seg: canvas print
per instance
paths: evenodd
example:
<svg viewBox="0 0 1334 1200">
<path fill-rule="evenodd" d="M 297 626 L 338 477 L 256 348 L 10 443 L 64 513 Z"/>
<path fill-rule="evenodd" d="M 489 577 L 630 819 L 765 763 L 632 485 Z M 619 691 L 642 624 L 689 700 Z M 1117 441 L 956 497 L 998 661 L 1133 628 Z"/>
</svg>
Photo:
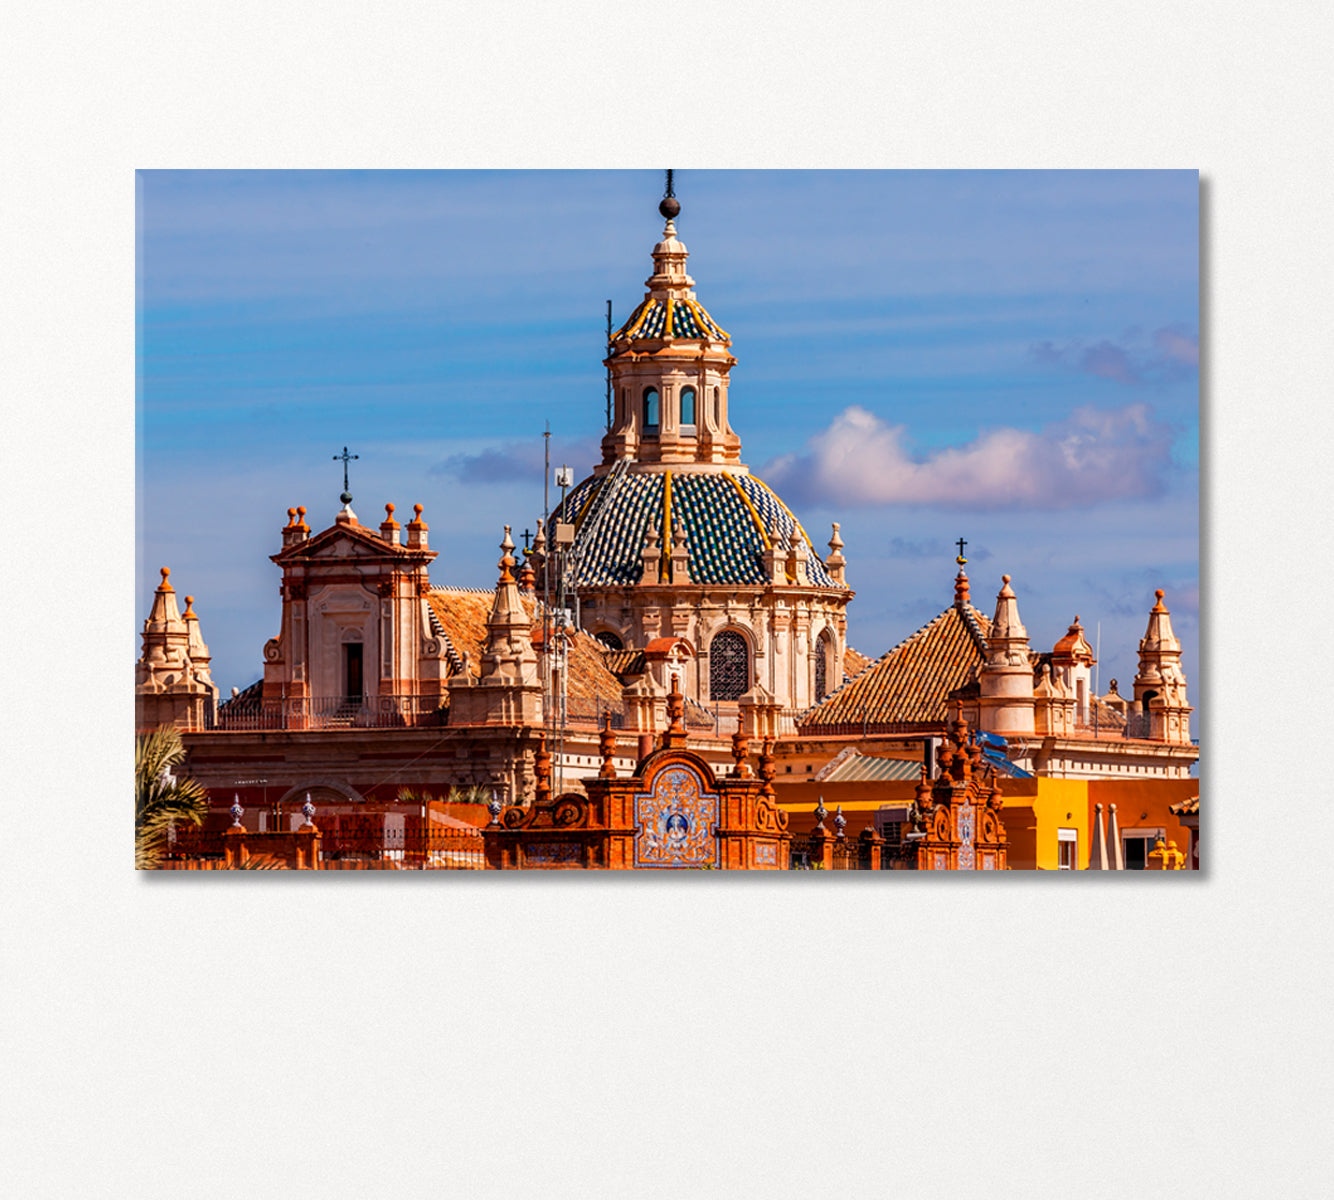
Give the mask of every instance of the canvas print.
<svg viewBox="0 0 1334 1200">
<path fill-rule="evenodd" d="M 605 172 L 141 171 L 137 177 L 138 660 L 136 666 L 136 867 L 161 870 L 1096 871 L 1199 870 L 1199 181 L 1197 171 L 662 171 Z"/>
</svg>

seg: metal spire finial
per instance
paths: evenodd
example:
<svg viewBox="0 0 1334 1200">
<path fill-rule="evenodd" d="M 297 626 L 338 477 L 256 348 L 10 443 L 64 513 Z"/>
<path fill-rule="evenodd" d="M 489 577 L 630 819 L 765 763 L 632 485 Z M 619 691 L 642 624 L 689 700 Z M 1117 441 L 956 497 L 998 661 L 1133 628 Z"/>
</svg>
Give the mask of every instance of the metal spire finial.
<svg viewBox="0 0 1334 1200">
<path fill-rule="evenodd" d="M 346 446 L 345 446 L 341 455 L 332 456 L 334 461 L 342 461 L 344 466 L 344 489 L 339 498 L 344 505 L 350 505 L 352 498 L 349 488 L 348 467 L 349 462 L 358 459 L 360 455 L 350 455 Z"/>
<path fill-rule="evenodd" d="M 681 212 L 681 206 L 674 193 L 673 179 L 674 171 L 669 169 L 666 173 L 666 184 L 664 196 L 659 206 L 660 214 L 669 221 L 673 220 Z"/>
<path fill-rule="evenodd" d="M 962 567 L 968 561 L 964 556 L 963 551 L 964 547 L 968 544 L 964 539 L 960 538 L 957 543 L 959 550 L 959 554 L 955 562 Z"/>
</svg>

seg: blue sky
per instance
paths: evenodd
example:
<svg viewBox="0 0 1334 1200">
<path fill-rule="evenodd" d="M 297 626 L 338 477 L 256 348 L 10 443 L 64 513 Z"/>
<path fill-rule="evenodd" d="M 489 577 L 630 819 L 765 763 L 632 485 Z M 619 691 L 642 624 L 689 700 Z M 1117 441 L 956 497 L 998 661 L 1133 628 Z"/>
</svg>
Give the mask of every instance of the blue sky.
<svg viewBox="0 0 1334 1200">
<path fill-rule="evenodd" d="M 989 612 L 1003 572 L 1012 575 L 1034 647 L 1048 650 L 1078 612 L 1092 639 L 1101 622 L 1101 684 L 1115 676 L 1128 691 L 1154 587 L 1165 587 L 1197 703 L 1199 582 L 1198 185 L 1197 172 L 678 172 L 679 225 L 701 301 L 734 339 L 730 414 L 748 464 L 787 498 L 821 550 L 838 519 L 856 595 L 848 613 L 851 644 L 878 656 L 951 602 L 955 538 L 967 537 L 974 602 Z M 138 173 L 138 611 L 146 615 L 160 565 L 195 603 L 223 690 L 260 677 L 262 645 L 279 627 L 276 553 L 287 507 L 304 503 L 316 529 L 332 522 L 343 480 L 332 455 L 351 446 L 353 508 L 373 525 L 387 502 L 425 505 L 440 583 L 491 586 L 502 523 L 529 529 L 541 510 L 541 429 L 550 421 L 556 458 L 586 474 L 602 431 L 605 300 L 622 319 L 641 298 L 658 234 L 661 172 L 145 172 Z"/>
</svg>

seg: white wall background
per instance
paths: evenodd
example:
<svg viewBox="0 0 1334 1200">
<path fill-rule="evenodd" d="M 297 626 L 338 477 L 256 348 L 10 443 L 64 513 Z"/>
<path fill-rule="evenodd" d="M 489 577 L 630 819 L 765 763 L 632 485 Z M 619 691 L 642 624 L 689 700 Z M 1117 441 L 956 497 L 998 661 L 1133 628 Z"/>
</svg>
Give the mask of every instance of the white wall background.
<svg viewBox="0 0 1334 1200">
<path fill-rule="evenodd" d="M 912 1196 L 1329 1195 L 1328 868 L 1318 847 L 1329 793 L 1322 717 L 1290 728 L 1291 700 L 1322 695 L 1325 509 L 1315 456 L 1331 440 L 1325 343 L 1331 323 L 1326 5 L 901 3 L 604 5 L 266 4 L 21 4 L 11 12 L 0 95 L 5 152 L 3 363 L 11 558 L 4 617 L 6 808 L 0 835 L 0 1189 L 10 1196 Z M 1010 879 L 139 877 L 130 869 L 131 669 L 139 621 L 134 595 L 134 168 L 174 166 L 654 166 L 1198 166 L 1203 173 L 1206 659 L 1203 877 Z"/>
</svg>

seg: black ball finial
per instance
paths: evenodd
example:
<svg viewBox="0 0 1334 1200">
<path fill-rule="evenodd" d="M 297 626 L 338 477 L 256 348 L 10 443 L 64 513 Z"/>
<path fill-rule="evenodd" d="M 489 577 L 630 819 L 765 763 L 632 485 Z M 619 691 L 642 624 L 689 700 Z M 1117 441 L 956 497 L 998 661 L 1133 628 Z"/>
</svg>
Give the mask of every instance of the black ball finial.
<svg viewBox="0 0 1334 1200">
<path fill-rule="evenodd" d="M 340 495 L 340 500 L 345 506 L 350 504 L 353 497 L 349 492 L 345 491 Z"/>
<path fill-rule="evenodd" d="M 673 178 L 674 170 L 666 170 L 666 181 L 664 197 L 659 206 L 659 213 L 668 220 L 673 220 L 679 213 L 681 207 L 674 194 Z"/>
</svg>

